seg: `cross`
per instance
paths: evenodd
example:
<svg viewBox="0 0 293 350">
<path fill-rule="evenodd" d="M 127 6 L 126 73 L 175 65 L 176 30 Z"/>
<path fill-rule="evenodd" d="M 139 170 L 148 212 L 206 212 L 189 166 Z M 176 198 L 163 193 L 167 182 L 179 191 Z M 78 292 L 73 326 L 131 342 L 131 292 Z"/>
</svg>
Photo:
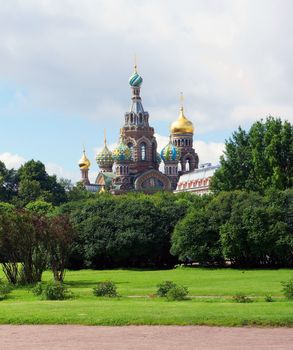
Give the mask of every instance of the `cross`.
<svg viewBox="0 0 293 350">
<path fill-rule="evenodd" d="M 183 105 L 184 99 L 183 92 L 180 92 L 180 106 L 183 110 Z"/>
</svg>

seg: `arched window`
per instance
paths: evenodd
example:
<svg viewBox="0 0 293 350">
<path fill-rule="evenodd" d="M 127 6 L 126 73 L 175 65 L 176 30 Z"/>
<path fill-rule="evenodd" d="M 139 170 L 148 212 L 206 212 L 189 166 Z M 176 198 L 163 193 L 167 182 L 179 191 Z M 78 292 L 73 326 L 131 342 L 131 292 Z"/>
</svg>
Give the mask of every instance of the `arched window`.
<svg viewBox="0 0 293 350">
<path fill-rule="evenodd" d="M 142 159 L 143 161 L 146 160 L 146 145 L 145 143 L 141 143 L 140 146 L 141 161 Z"/>
</svg>

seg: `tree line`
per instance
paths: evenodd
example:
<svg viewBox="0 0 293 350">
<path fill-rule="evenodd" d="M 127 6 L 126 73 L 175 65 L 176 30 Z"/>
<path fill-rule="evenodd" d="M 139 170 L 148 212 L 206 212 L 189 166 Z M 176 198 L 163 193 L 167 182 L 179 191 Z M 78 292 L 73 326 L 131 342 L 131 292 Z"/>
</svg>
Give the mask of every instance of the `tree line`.
<svg viewBox="0 0 293 350">
<path fill-rule="evenodd" d="M 293 266 L 293 260 L 293 188 L 293 133 L 291 124 L 278 118 L 269 117 L 264 121 L 255 122 L 247 132 L 240 128 L 226 142 L 224 154 L 221 158 L 221 167 L 214 175 L 212 183 L 213 194 L 200 197 L 187 193 L 176 194 L 164 192 L 148 195 L 141 193 L 130 193 L 119 196 L 113 196 L 107 193 L 93 194 L 86 191 L 81 183 L 74 186 L 67 180 L 60 180 L 47 174 L 45 167 L 41 162 L 32 160 L 23 165 L 19 170 L 8 170 L 0 161 L 0 259 L 6 275 L 15 283 L 20 280 L 30 283 L 39 280 L 43 270 L 48 267 L 52 269 L 56 280 L 63 278 L 64 268 L 160 267 L 169 267 L 179 262 L 194 262 L 206 265 L 223 265 L 228 263 L 234 266 Z"/>
</svg>

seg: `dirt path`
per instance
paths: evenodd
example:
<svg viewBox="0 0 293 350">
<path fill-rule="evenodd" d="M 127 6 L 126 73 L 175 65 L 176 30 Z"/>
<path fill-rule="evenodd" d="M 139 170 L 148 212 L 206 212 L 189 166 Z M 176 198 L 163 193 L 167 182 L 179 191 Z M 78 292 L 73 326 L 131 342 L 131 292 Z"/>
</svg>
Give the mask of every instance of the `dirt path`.
<svg viewBox="0 0 293 350">
<path fill-rule="evenodd" d="M 5 325 L 0 327 L 0 350 L 41 350 L 45 349 L 60 350 L 134 350 L 204 350 L 208 349 L 219 350 L 236 350 L 240 349 L 259 350 L 293 350 L 293 328 L 230 328 L 198 326 L 187 326 L 183 327 L 175 326 L 137 326 L 115 327 L 71 326 L 72 325 L 56 326 L 15 326 Z"/>
</svg>

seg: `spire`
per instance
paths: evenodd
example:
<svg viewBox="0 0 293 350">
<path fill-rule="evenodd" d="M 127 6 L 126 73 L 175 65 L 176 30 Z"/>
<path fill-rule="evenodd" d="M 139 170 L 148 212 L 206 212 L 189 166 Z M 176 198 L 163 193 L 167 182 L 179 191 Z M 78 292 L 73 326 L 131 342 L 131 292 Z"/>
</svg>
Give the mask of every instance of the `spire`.
<svg viewBox="0 0 293 350">
<path fill-rule="evenodd" d="M 108 145 L 107 144 L 106 137 L 106 128 L 104 128 L 104 146 Z"/>
<path fill-rule="evenodd" d="M 136 53 L 134 56 L 134 73 L 137 74 L 137 64 Z"/>
<path fill-rule="evenodd" d="M 180 92 L 180 111 L 183 112 L 184 110 L 184 104 L 183 106 L 184 99 L 183 92 Z"/>
</svg>

